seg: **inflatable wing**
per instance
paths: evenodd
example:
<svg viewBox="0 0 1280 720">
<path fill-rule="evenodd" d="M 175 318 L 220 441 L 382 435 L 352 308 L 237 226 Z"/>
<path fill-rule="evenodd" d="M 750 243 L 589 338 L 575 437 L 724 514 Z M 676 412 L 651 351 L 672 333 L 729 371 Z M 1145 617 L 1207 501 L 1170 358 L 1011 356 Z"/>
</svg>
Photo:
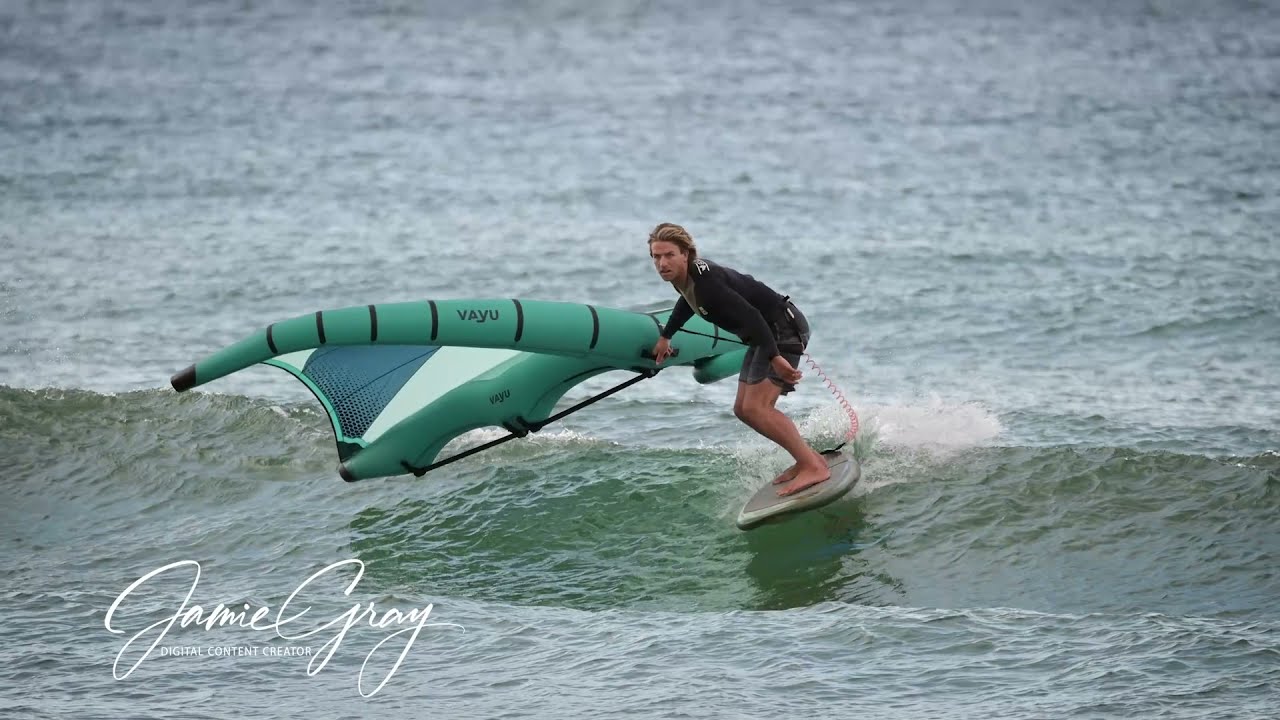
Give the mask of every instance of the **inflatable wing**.
<svg viewBox="0 0 1280 720">
<path fill-rule="evenodd" d="M 643 313 L 578 304 L 532 300 L 482 299 L 381 304 L 322 311 L 275 323 L 172 376 L 173 389 L 182 392 L 259 363 L 280 367 L 304 382 L 325 408 L 333 427 L 340 462 L 339 475 L 347 481 L 411 473 L 417 475 L 497 444 L 524 435 L 659 371 L 649 354 L 670 311 Z M 706 384 L 738 373 L 746 347 L 740 338 L 723 332 L 695 315 L 671 344 L 678 352 L 661 366 L 689 365 L 698 381 Z M 634 371 L 634 378 L 552 417 L 551 411 L 569 389 L 590 377 L 613 370 Z M 440 461 L 435 460 L 447 442 L 466 432 L 489 425 L 507 428 L 509 436 Z"/>
</svg>

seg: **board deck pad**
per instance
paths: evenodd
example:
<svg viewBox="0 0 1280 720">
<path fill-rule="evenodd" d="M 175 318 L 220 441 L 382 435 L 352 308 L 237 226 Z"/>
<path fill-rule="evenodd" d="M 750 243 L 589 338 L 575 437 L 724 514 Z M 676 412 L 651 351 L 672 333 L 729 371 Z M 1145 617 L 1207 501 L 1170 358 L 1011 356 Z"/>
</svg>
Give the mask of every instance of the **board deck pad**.
<svg viewBox="0 0 1280 720">
<path fill-rule="evenodd" d="M 846 494 L 860 478 L 860 466 L 857 460 L 845 452 L 831 450 L 823 453 L 831 472 L 830 479 L 789 496 L 778 496 L 777 491 L 782 485 L 774 485 L 771 480 L 753 495 L 743 507 L 737 519 L 737 526 L 744 531 L 794 513 L 815 509 L 833 502 Z"/>
</svg>

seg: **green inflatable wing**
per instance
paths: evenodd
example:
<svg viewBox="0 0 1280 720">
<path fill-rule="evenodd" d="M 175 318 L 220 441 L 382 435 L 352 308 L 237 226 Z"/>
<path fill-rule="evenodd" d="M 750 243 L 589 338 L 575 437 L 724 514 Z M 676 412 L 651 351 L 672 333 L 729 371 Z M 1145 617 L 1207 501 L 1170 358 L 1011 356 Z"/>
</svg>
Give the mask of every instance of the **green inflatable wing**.
<svg viewBox="0 0 1280 720">
<path fill-rule="evenodd" d="M 419 476 L 437 467 L 531 432 L 659 371 L 649 354 L 670 311 L 642 313 L 570 303 L 505 299 L 478 299 L 381 304 L 322 311 L 278 322 L 194 364 L 170 378 L 173 389 L 182 392 L 259 363 L 280 367 L 301 380 L 317 396 L 332 422 L 340 462 L 339 475 L 347 481 L 412 473 Z M 738 373 L 746 348 L 741 340 L 694 316 L 671 344 L 677 353 L 662 366 L 691 365 L 697 382 L 710 383 Z M 637 373 L 632 379 L 552 416 L 552 409 L 569 389 L 593 376 L 618 369 Z M 448 442 L 467 431 L 489 426 L 506 427 L 510 435 L 443 460 L 436 457 Z"/>
</svg>

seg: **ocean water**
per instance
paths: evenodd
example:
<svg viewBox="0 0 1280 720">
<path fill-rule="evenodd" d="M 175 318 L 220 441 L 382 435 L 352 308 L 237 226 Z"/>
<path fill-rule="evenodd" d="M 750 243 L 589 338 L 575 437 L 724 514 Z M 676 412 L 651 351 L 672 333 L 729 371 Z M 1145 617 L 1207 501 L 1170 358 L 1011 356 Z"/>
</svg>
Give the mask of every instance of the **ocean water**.
<svg viewBox="0 0 1280 720">
<path fill-rule="evenodd" d="M 0 449 L 6 491 L 0 506 L 0 717 L 502 717 L 1273 718 L 1280 710 L 1280 6 L 1270 2 L 632 2 L 12 2 L 0 3 Z M 733 382 L 701 386 L 675 368 L 529 437 L 424 476 L 342 483 L 326 417 L 306 389 L 278 369 L 252 368 L 180 396 L 167 385 L 170 374 L 271 322 L 322 309 L 422 299 L 511 296 L 653 310 L 675 302 L 649 265 L 644 238 L 662 220 L 685 224 L 706 256 L 750 273 L 793 297 L 813 324 L 811 355 L 857 409 L 864 481 L 839 504 L 744 534 L 732 522 L 742 502 L 788 460 L 732 417 Z M 811 366 L 798 391 L 780 403 L 816 445 L 840 439 L 849 422 Z M 620 379 L 604 375 L 569 393 L 571 403 Z"/>
</svg>

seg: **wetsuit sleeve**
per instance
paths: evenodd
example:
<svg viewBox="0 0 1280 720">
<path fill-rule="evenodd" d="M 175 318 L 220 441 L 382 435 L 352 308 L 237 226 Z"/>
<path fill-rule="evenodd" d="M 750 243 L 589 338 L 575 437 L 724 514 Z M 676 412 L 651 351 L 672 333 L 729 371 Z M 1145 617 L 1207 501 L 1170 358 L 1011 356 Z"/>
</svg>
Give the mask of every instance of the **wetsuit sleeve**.
<svg viewBox="0 0 1280 720">
<path fill-rule="evenodd" d="M 691 307 L 682 295 L 675 306 L 661 335 L 670 340 L 678 330 L 691 318 L 693 313 Z"/>
<path fill-rule="evenodd" d="M 743 339 L 753 346 L 761 347 L 769 360 L 780 354 L 771 329 L 761 313 L 738 293 L 721 282 L 705 282 L 698 285 L 697 290 L 699 303 L 706 302 L 707 306 L 714 306 L 722 315 L 735 319 L 737 326 L 743 329 Z"/>
</svg>

